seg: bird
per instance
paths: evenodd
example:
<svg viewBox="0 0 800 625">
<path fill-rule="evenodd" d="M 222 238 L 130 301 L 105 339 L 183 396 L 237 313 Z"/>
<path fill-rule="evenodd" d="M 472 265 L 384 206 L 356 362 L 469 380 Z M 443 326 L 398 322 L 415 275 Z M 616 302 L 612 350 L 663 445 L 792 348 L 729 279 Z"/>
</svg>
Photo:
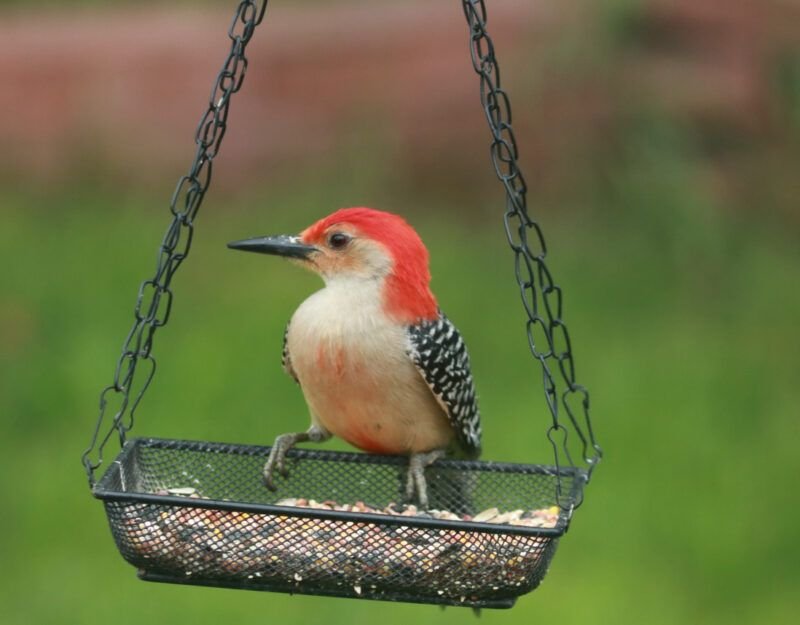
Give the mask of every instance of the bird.
<svg viewBox="0 0 800 625">
<path fill-rule="evenodd" d="M 320 443 L 335 436 L 368 453 L 408 456 L 408 468 L 405 480 L 405 500 L 416 501 L 423 510 L 430 507 L 425 469 L 443 456 L 476 460 L 481 452 L 481 422 L 469 357 L 462 335 L 441 311 L 430 287 L 429 253 L 416 230 L 400 215 L 364 207 L 341 208 L 313 223 L 297 235 L 262 236 L 228 243 L 228 248 L 283 257 L 321 276 L 325 286 L 305 299 L 292 315 L 283 335 L 282 367 L 300 386 L 309 410 L 311 423 L 307 430 L 283 434 L 276 438 L 263 469 L 263 481 L 268 488 L 276 491 L 275 472 L 288 477 L 285 460 L 288 450 L 300 442 Z"/>
</svg>

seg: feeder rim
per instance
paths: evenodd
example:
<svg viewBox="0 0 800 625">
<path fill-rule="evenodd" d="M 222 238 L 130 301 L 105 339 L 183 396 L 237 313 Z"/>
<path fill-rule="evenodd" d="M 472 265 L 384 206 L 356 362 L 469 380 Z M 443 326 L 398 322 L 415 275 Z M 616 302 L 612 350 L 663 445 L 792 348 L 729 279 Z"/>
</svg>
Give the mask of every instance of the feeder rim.
<svg viewBox="0 0 800 625">
<path fill-rule="evenodd" d="M 127 441 L 118 456 L 108 466 L 104 474 L 92 490 L 94 497 L 104 501 L 174 506 L 186 508 L 218 509 L 227 511 L 293 517 L 326 519 L 351 522 L 378 523 L 385 525 L 405 526 L 511 535 L 535 536 L 551 538 L 560 537 L 567 531 L 575 504 L 560 510 L 558 523 L 552 528 L 541 528 L 460 520 L 452 520 L 388 515 L 384 514 L 326 510 L 226 500 L 198 498 L 131 491 L 120 491 L 109 484 L 119 471 L 122 463 L 140 447 L 149 447 L 165 449 L 193 449 L 197 451 L 255 456 L 267 456 L 271 447 L 265 446 L 154 438 L 134 438 Z M 511 473 L 556 475 L 555 467 L 547 465 L 535 465 L 488 461 L 443 459 L 434 463 L 440 467 L 465 470 Z M 287 457 L 357 462 L 361 463 L 402 466 L 408 462 L 405 456 L 388 456 L 327 450 L 311 450 L 295 448 L 290 451 Z M 587 479 L 587 471 L 576 467 L 560 467 L 560 474 L 575 476 L 568 499 L 572 503 L 578 500 L 581 490 Z"/>
<path fill-rule="evenodd" d="M 259 584 L 252 584 L 244 586 L 235 581 L 216 580 L 212 583 L 204 580 L 189 577 L 177 578 L 171 575 L 155 573 L 140 568 L 137 572 L 138 578 L 143 581 L 197 586 L 202 587 L 219 587 L 239 590 L 264 591 Z M 491 609 L 508 609 L 514 606 L 518 597 L 513 597 L 498 599 L 463 600 L 440 597 L 437 603 L 442 606 L 486 608 Z M 411 593 L 374 593 L 366 586 L 357 598 L 365 600 L 412 603 L 429 606 L 431 602 L 421 598 Z M 312 595 L 328 597 L 343 597 L 341 591 L 322 588 L 306 589 L 301 586 L 284 588 L 279 590 L 273 588 L 269 590 L 288 593 L 292 595 Z"/>
</svg>

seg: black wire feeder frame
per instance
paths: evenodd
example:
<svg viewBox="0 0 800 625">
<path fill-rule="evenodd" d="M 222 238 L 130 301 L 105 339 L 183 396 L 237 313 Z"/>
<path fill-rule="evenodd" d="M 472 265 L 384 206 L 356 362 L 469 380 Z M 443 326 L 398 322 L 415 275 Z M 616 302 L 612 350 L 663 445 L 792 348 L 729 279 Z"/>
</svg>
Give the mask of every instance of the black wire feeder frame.
<svg viewBox="0 0 800 625">
<path fill-rule="evenodd" d="M 525 181 L 518 166 L 508 95 L 502 88 L 493 44 L 486 30 L 487 14 L 483 0 L 461 0 L 469 28 L 472 65 L 480 80 L 480 97 L 492 136 L 491 161 L 505 189 L 505 231 L 515 258 L 515 273 L 526 314 L 527 337 L 532 354 L 541 364 L 546 402 L 553 421 L 546 431 L 554 451 L 553 465 L 440 460 L 426 470 L 432 511 L 423 511 L 401 504 L 407 458 L 303 449 L 289 451 L 291 478 L 278 480 L 277 492 L 267 490 L 261 481 L 261 470 L 270 447 L 145 438 L 128 439 L 136 410 L 156 370 L 152 350 L 154 331 L 167 323 L 173 299 L 171 277 L 189 253 L 196 215 L 211 179 L 212 166 L 225 132 L 232 95 L 241 88 L 248 64 L 245 50 L 266 10 L 267 1 L 240 0 L 228 31 L 230 50 L 215 81 L 195 136 L 196 152 L 188 173 L 180 178 L 170 203 L 172 218 L 159 248 L 155 275 L 139 287 L 132 328 L 126 338 L 111 384 L 101 392 L 99 418 L 82 460 L 94 496 L 103 500 L 113 536 L 122 556 L 139 571 L 140 578 L 153 581 L 307 594 L 479 607 L 506 608 L 539 585 L 602 454 L 590 425 L 588 390 L 577 383 L 569 336 L 562 318 L 562 294 L 545 263 L 546 247 L 540 227 L 527 213 Z M 122 449 L 97 481 L 105 447 L 116 431 Z"/>
</svg>

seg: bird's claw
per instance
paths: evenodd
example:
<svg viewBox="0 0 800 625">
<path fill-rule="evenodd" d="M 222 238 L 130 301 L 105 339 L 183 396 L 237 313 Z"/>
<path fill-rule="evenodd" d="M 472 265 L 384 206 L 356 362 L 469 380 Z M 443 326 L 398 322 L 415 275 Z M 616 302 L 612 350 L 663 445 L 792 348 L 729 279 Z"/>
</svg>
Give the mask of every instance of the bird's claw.
<svg viewBox="0 0 800 625">
<path fill-rule="evenodd" d="M 271 452 L 269 457 L 264 466 L 263 473 L 263 481 L 266 487 L 272 491 L 276 491 L 278 487 L 275 483 L 274 479 L 274 475 L 276 471 L 284 478 L 289 478 L 289 472 L 285 465 L 285 457 L 286 449 L 282 453 L 276 446 Z"/>
<path fill-rule="evenodd" d="M 445 455 L 444 450 L 432 450 L 434 451 L 412 454 L 409 459 L 409 465 L 406 486 L 406 498 L 409 502 L 413 501 L 415 492 L 420 509 L 425 510 L 429 509 L 429 502 L 427 492 L 427 484 L 424 472 L 426 467 Z"/>
<path fill-rule="evenodd" d="M 274 475 L 276 471 L 284 478 L 289 478 L 289 471 L 286 466 L 285 458 L 287 453 L 297 442 L 301 441 L 308 440 L 308 433 L 294 433 L 292 434 L 284 434 L 277 437 L 274 443 L 263 469 L 263 481 L 265 485 L 269 490 L 274 491 L 278 488 L 274 481 Z"/>
<path fill-rule="evenodd" d="M 265 486 L 271 491 L 277 491 L 277 486 L 274 482 L 273 476 L 275 468 L 275 464 L 274 459 L 272 453 L 271 453 L 269 458 L 264 467 L 263 472 L 263 481 Z"/>
<path fill-rule="evenodd" d="M 274 480 L 274 475 L 276 470 L 284 478 L 288 477 L 288 471 L 285 466 L 285 459 L 286 449 L 276 441 L 264 466 L 263 471 L 263 481 L 265 485 L 269 490 L 274 491 L 278 488 Z"/>
</svg>

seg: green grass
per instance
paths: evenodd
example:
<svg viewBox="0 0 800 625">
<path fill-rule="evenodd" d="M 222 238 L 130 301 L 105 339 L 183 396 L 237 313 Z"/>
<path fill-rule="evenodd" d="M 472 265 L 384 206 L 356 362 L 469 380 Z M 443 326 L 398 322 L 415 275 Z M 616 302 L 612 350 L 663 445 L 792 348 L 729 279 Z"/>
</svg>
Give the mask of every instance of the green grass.
<svg viewBox="0 0 800 625">
<path fill-rule="evenodd" d="M 484 622 L 643 623 L 790 623 L 800 610 L 797 523 L 798 428 L 797 335 L 800 295 L 795 287 L 800 250 L 788 232 L 725 216 L 690 185 L 686 169 L 663 167 L 657 159 L 637 158 L 610 195 L 616 210 L 572 211 L 545 219 L 554 275 L 562 284 L 580 380 L 591 389 L 596 430 L 607 455 L 542 588 L 521 600 L 512 612 L 485 612 Z M 150 208 L 164 203 L 145 196 L 126 198 L 82 193 L 21 194 L 4 198 L 0 246 L 4 283 L 0 309 L 0 448 L 4 461 L 2 493 L 5 505 L 0 592 L 4 623 L 248 622 L 261 619 L 290 625 L 325 618 L 329 622 L 456 623 L 473 617 L 462 610 L 145 584 L 116 554 L 100 503 L 91 498 L 78 460 L 95 421 L 97 393 L 108 382 L 131 315 L 138 282 L 150 274 L 166 216 Z M 229 253 L 224 243 L 247 235 L 297 230 L 330 208 L 324 198 L 342 191 L 311 188 L 294 195 L 276 190 L 230 201 L 211 195 L 200 218 L 192 255 L 175 280 L 175 304 L 169 325 L 155 336 L 159 371 L 140 412 L 135 434 L 268 444 L 275 434 L 305 426 L 306 413 L 300 392 L 278 367 L 282 327 L 299 301 L 319 285 L 315 278 L 276 260 Z M 523 318 L 499 221 L 454 223 L 453 210 L 443 205 L 439 211 L 411 216 L 432 251 L 435 289 L 441 304 L 465 335 L 471 350 L 485 423 L 486 458 L 533 462 L 550 460 L 539 374 L 525 349 Z M 275 213 L 252 207 L 281 206 Z"/>
</svg>

